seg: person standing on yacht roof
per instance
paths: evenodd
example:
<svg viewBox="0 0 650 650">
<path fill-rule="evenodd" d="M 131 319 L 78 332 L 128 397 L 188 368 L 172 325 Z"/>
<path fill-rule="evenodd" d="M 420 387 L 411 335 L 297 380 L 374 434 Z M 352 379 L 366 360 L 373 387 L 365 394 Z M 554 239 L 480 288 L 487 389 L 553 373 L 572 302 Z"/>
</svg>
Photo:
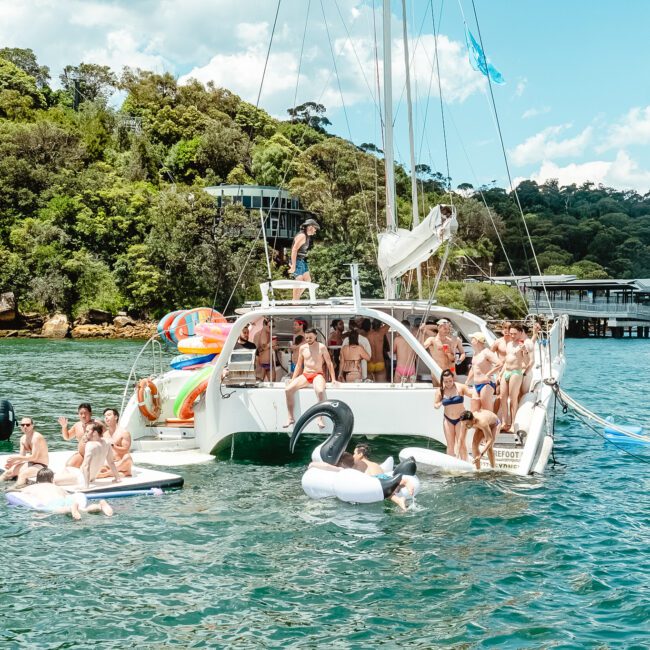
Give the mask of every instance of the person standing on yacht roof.
<svg viewBox="0 0 650 650">
<path fill-rule="evenodd" d="M 297 391 L 312 383 L 319 401 L 324 401 L 326 397 L 325 389 L 326 383 L 323 368 L 325 364 L 332 380 L 336 385 L 334 367 L 326 346 L 317 341 L 317 331 L 311 327 L 305 333 L 305 343 L 300 347 L 297 361 L 292 379 L 285 390 L 288 414 L 288 420 L 283 428 L 287 428 L 295 423 L 294 410 L 295 400 L 294 396 Z M 324 428 L 324 421 L 320 416 L 317 421 L 320 428 Z"/>
<path fill-rule="evenodd" d="M 295 280 L 311 282 L 307 258 L 312 238 L 318 231 L 320 227 L 317 221 L 310 218 L 305 221 L 301 226 L 301 231 L 297 233 L 294 239 L 291 251 L 291 260 L 289 269 L 289 273 L 293 276 Z M 292 298 L 295 302 L 300 299 L 304 289 L 294 289 Z"/>
</svg>

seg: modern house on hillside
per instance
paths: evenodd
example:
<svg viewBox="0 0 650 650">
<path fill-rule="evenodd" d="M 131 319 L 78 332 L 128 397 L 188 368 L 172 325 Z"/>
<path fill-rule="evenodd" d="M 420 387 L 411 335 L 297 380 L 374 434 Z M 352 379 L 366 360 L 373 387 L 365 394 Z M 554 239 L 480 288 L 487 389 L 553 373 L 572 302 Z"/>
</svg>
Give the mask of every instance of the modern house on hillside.
<svg viewBox="0 0 650 650">
<path fill-rule="evenodd" d="M 261 225 L 260 214 L 260 209 L 265 217 L 265 232 L 267 240 L 272 247 L 280 252 L 286 247 L 290 247 L 293 239 L 302 224 L 306 219 L 314 217 L 313 213 L 301 209 L 299 199 L 290 195 L 287 191 L 277 187 L 252 185 L 219 185 L 205 188 L 205 191 L 215 197 L 218 211 L 229 204 L 240 204 L 249 212 L 251 233 L 255 238 Z"/>
</svg>

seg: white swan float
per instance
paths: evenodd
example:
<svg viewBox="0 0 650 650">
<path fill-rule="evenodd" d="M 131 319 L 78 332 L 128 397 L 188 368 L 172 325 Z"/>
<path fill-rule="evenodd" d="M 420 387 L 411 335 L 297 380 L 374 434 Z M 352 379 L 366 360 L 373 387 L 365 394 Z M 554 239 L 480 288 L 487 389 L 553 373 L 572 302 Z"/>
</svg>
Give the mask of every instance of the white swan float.
<svg viewBox="0 0 650 650">
<path fill-rule="evenodd" d="M 290 449 L 292 454 L 299 437 L 309 422 L 317 417 L 326 416 L 333 421 L 333 431 L 326 441 L 313 450 L 311 459 L 315 462 L 324 462 L 332 466 L 332 470 L 310 467 L 303 475 L 301 483 L 304 491 L 310 498 L 317 499 L 336 497 L 343 501 L 351 503 L 372 503 L 381 501 L 395 494 L 410 499 L 419 492 L 420 482 L 416 475 L 416 462 L 411 458 L 405 459 L 395 467 L 391 456 L 381 464 L 384 474 L 379 476 L 371 476 L 345 465 L 351 455 L 344 452 L 353 434 L 354 416 L 348 405 L 340 401 L 327 400 L 319 403 L 307 410 L 296 423 L 290 441 Z M 400 486 L 404 478 L 409 487 Z"/>
</svg>

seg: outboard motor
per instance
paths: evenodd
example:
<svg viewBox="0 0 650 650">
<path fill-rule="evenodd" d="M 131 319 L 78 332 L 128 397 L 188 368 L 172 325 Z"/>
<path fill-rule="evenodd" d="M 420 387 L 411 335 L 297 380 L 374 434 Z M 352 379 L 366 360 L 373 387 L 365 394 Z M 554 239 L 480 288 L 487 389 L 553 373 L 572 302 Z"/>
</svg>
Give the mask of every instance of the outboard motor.
<svg viewBox="0 0 650 650">
<path fill-rule="evenodd" d="M 6 400 L 0 400 L 0 441 L 5 441 L 9 439 L 16 424 L 16 419 L 13 407 L 10 401 Z"/>
</svg>

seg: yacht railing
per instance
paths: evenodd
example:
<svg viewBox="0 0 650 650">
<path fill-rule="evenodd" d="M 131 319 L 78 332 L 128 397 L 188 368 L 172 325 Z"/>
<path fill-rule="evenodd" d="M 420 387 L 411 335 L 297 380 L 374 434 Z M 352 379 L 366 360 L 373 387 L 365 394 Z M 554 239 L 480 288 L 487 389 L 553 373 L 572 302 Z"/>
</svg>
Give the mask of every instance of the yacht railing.
<svg viewBox="0 0 650 650">
<path fill-rule="evenodd" d="M 157 332 L 144 344 L 135 359 L 130 371 L 124 389 L 120 412 L 123 413 L 131 392 L 131 387 L 137 385 L 138 377 L 142 378 L 148 376 L 157 376 L 163 373 L 163 347 L 160 341 L 160 337 Z M 142 361 L 147 359 L 150 364 L 147 372 L 142 373 L 139 367 Z M 145 353 L 149 350 L 151 356 L 149 360 Z"/>
<path fill-rule="evenodd" d="M 559 299 L 550 301 L 550 305 L 546 300 L 536 300 L 532 298 L 529 301 L 529 306 L 534 309 L 546 312 L 550 312 L 552 307 L 553 311 L 561 313 L 578 314 L 597 314 L 595 313 L 618 315 L 625 314 L 631 316 L 639 316 L 650 319 L 650 306 L 634 303 L 623 303 L 609 302 L 602 300 L 591 301 L 565 300 Z"/>
</svg>

